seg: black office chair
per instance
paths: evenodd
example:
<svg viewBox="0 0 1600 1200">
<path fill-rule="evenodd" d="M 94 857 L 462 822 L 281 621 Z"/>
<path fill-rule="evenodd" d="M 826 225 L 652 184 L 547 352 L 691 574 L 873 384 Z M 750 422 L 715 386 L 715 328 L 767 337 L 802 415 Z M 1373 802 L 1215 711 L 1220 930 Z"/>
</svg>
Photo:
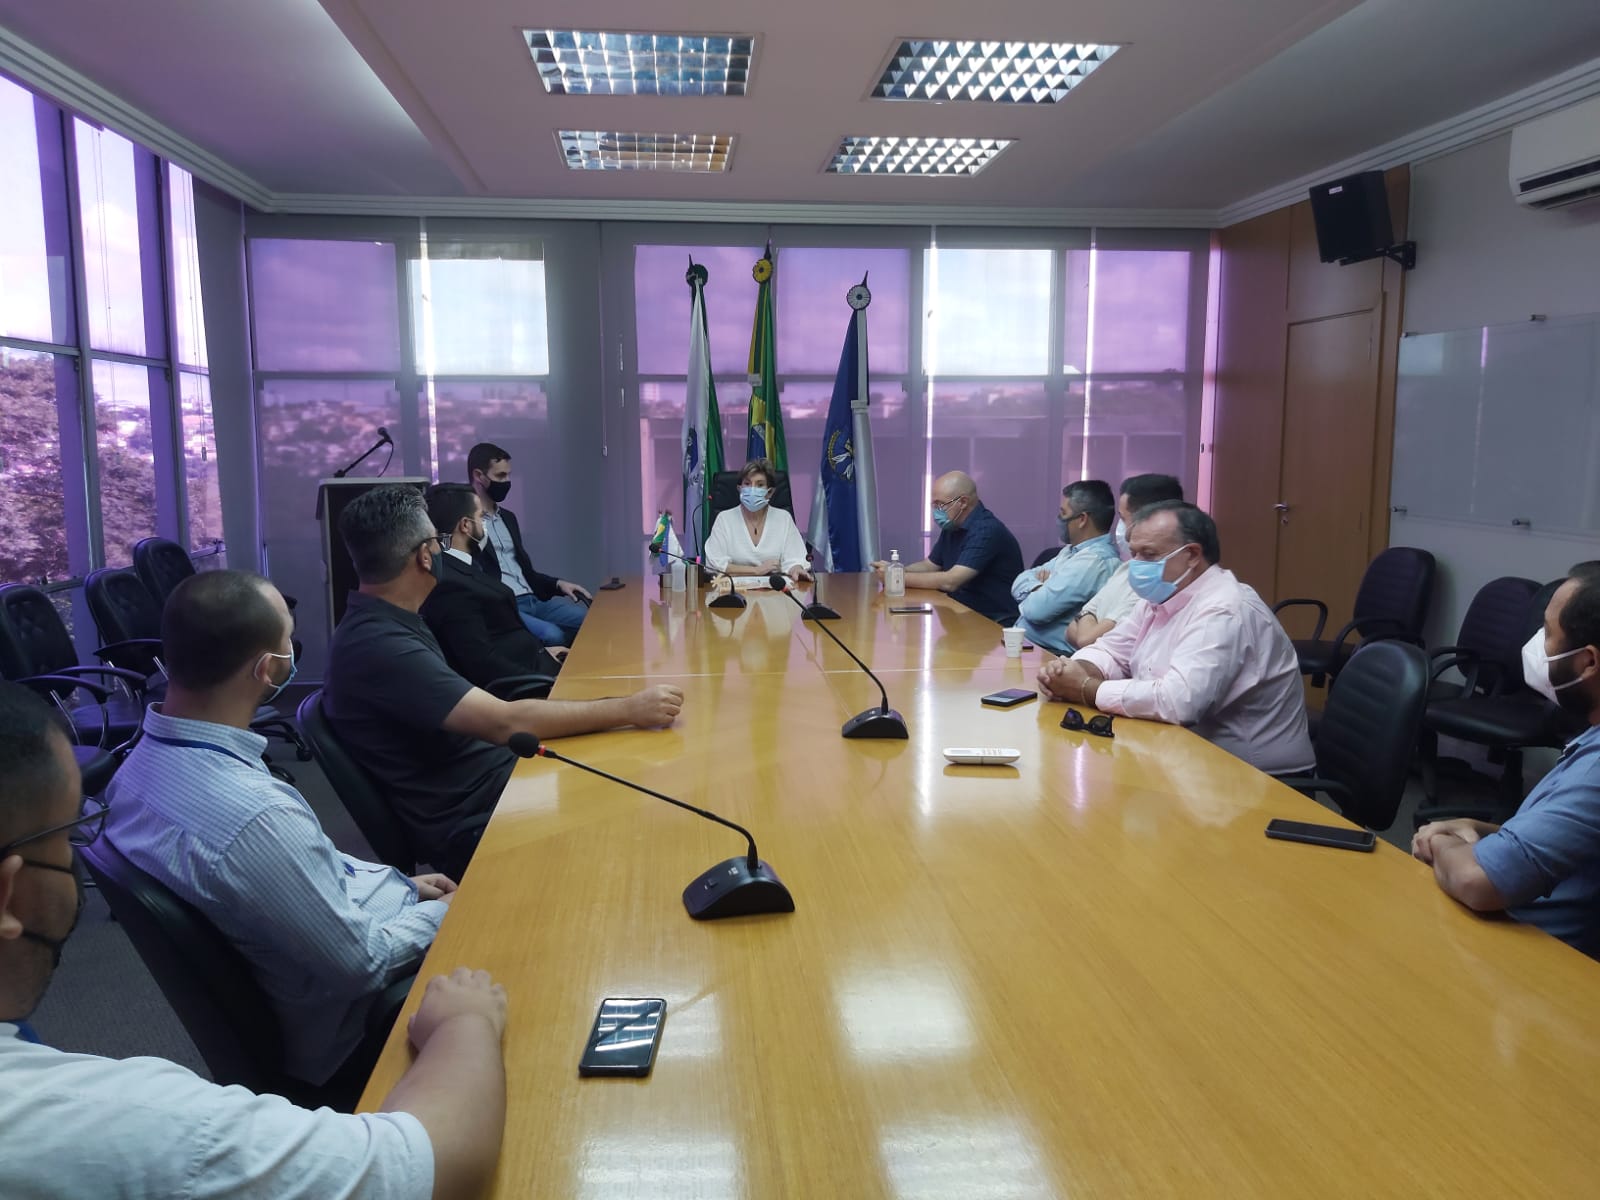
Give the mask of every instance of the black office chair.
<svg viewBox="0 0 1600 1200">
<path fill-rule="evenodd" d="M 1286 783 L 1308 795 L 1327 794 L 1344 815 L 1366 827 L 1379 831 L 1392 826 L 1403 796 L 1423 714 L 1429 680 L 1428 657 L 1421 648 L 1399 640 L 1379 640 L 1358 647 L 1330 689 L 1315 740 L 1316 776 L 1285 779 Z"/>
<path fill-rule="evenodd" d="M 491 681 L 484 689 L 501 700 L 510 701 L 525 699 L 545 699 L 555 682 L 555 677 L 547 674 L 529 674 L 499 678 Z"/>
<path fill-rule="evenodd" d="M 27 584 L 0 585 L 0 677 L 29 687 L 57 707 L 70 721 L 73 742 L 108 749 L 127 743 L 142 725 L 146 679 L 135 672 L 111 665 L 81 665 L 69 631 L 47 594 Z M 82 704 L 82 696 L 92 697 L 94 704 Z"/>
<path fill-rule="evenodd" d="M 127 568 L 102 568 L 90 572 L 84 581 L 85 598 L 102 644 L 96 653 L 103 661 L 145 676 L 149 681 L 146 692 L 164 692 L 164 672 L 159 661 L 162 648 L 160 638 L 161 606 L 136 574 Z"/>
<path fill-rule="evenodd" d="M 1045 565 L 1055 559 L 1061 550 L 1061 546 L 1053 546 L 1040 551 L 1030 565 L 1030 569 L 1036 569 Z"/>
<path fill-rule="evenodd" d="M 414 872 L 420 857 L 410 843 L 408 836 L 376 781 L 343 747 L 322 709 L 322 689 L 316 689 L 300 703 L 297 714 L 300 727 L 335 792 L 379 860 L 409 875 Z"/>
<path fill-rule="evenodd" d="M 164 605 L 167 598 L 178 584 L 195 572 L 192 560 L 182 546 L 170 539 L 151 537 L 136 541 L 131 549 L 134 570 L 158 605 Z"/>
<path fill-rule="evenodd" d="M 1322 686 L 1326 680 L 1336 676 L 1360 644 L 1379 639 L 1397 638 L 1422 646 L 1422 629 L 1429 608 L 1436 567 L 1434 556 L 1427 551 L 1405 547 L 1390 547 L 1373 559 L 1364 574 L 1355 601 L 1353 618 L 1330 639 L 1323 638 L 1329 608 L 1322 600 L 1302 598 L 1284 599 L 1272 607 L 1276 615 L 1293 606 L 1314 606 L 1319 611 L 1312 638 L 1293 641 L 1302 674 L 1311 675 L 1313 686 Z M 1361 641 L 1349 644 L 1353 634 Z"/>
<path fill-rule="evenodd" d="M 283 1041 L 279 1019 L 244 957 L 199 911 L 126 859 L 105 836 L 79 850 L 89 873 L 199 1051 L 216 1083 L 242 1085 L 258 1093 L 274 1093 L 306 1107 L 327 1106 L 351 1112 L 368 1068 L 408 994 L 415 976 L 394 983 L 379 996 L 368 1017 L 366 1042 L 332 1080 L 318 1087 L 283 1073 Z"/>
<path fill-rule="evenodd" d="M 1467 624 L 1474 621 L 1485 591 L 1494 588 L 1496 593 L 1484 602 L 1483 629 L 1473 633 L 1476 652 L 1468 645 L 1437 650 L 1433 668 L 1434 683 L 1424 720 L 1420 751 L 1428 804 L 1418 809 L 1418 823 L 1454 816 L 1472 816 L 1488 820 L 1504 820 L 1522 801 L 1524 751 L 1529 748 L 1559 748 L 1583 730 L 1585 724 L 1525 685 L 1522 675 L 1521 647 L 1542 627 L 1546 606 L 1565 579 L 1556 579 L 1526 595 L 1527 580 L 1494 580 L 1474 598 L 1458 640 L 1467 644 Z M 1497 801 L 1465 803 L 1441 798 L 1438 740 L 1441 736 L 1488 747 L 1490 761 L 1503 763 Z M 1439 676 L 1455 667 L 1465 676 L 1460 684 L 1442 681 Z M 1527 596 L 1519 609 L 1518 596 Z"/>
</svg>

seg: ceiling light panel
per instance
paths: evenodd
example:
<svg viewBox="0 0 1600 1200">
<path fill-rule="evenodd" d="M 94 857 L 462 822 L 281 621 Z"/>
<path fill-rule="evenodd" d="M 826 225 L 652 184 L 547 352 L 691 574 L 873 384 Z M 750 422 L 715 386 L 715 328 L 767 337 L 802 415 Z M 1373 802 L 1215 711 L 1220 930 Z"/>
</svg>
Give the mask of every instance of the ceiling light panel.
<svg viewBox="0 0 1600 1200">
<path fill-rule="evenodd" d="M 1011 139 L 907 137 L 844 137 L 827 168 L 826 173 L 849 175 L 968 176 L 977 174 L 1013 143 Z"/>
<path fill-rule="evenodd" d="M 927 101 L 967 100 L 1011 104 L 1054 104 L 1116 52 L 1116 45 L 1049 42 L 1007 42 L 904 40 L 896 48 L 870 96 L 877 99 Z"/>
<path fill-rule="evenodd" d="M 561 130 L 557 135 L 565 163 L 572 170 L 654 170 L 703 173 L 725 172 L 729 169 L 736 136 L 729 134 L 631 133 L 627 132 Z"/>
<path fill-rule="evenodd" d="M 522 33 L 546 91 L 551 94 L 594 95 L 743 96 L 748 89 L 754 37 L 737 35 L 626 33 L 575 30 L 525 29 Z"/>
</svg>

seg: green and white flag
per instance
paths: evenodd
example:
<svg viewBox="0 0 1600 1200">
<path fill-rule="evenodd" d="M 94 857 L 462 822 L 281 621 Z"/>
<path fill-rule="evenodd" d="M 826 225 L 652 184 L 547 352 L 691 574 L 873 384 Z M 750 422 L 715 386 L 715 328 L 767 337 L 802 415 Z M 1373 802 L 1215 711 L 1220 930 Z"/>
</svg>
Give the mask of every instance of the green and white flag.
<svg viewBox="0 0 1600 1200">
<path fill-rule="evenodd" d="M 774 268 L 772 250 L 769 244 L 763 256 L 754 266 L 752 274 L 759 286 L 748 361 L 748 376 L 751 392 L 748 414 L 747 461 L 766 457 L 777 471 L 788 471 L 786 446 L 777 392 L 775 362 Z"/>
<path fill-rule="evenodd" d="M 708 277 L 706 269 L 692 260 L 685 279 L 692 291 L 691 323 L 683 436 L 683 524 L 680 536 L 689 557 L 701 555 L 712 521 L 709 493 L 713 476 L 725 468 L 722 429 L 713 378 L 703 288 Z"/>
</svg>

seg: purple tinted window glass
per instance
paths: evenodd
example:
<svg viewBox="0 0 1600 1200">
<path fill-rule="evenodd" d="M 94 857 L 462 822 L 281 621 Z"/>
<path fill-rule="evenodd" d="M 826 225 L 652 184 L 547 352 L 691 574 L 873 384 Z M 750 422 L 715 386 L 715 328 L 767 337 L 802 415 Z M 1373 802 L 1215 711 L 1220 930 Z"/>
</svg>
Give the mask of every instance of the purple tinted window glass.
<svg viewBox="0 0 1600 1200">
<path fill-rule="evenodd" d="M 180 413 L 186 486 L 189 544 L 193 551 L 223 537 L 216 455 L 215 430 L 207 375 L 181 371 L 179 378 Z"/>
<path fill-rule="evenodd" d="M 167 172 L 171 216 L 170 237 L 174 283 L 172 300 L 178 359 L 180 365 L 205 369 L 208 361 L 200 278 L 192 176 L 181 168 L 168 163 Z"/>
<path fill-rule="evenodd" d="M 395 246 L 380 242 L 255 239 L 250 242 L 251 287 L 257 368 L 268 371 L 395 372 L 401 364 Z"/>
<path fill-rule="evenodd" d="M 526 381 L 485 383 L 467 383 L 445 380 L 434 383 L 431 406 L 436 439 L 437 469 L 435 478 L 442 482 L 469 482 L 466 461 L 470 447 L 481 441 L 493 442 L 511 453 L 513 498 L 507 501 L 515 512 L 526 506 L 515 498 L 517 489 L 539 490 L 539 481 L 559 476 L 559 446 L 550 435 L 549 400 L 540 384 Z"/>
<path fill-rule="evenodd" d="M 6 186 L 0 189 L 0 335 L 64 344 L 75 338 L 68 284 L 69 235 L 60 116 L 58 111 L 9 80 L 0 77 L 0 164 L 4 167 Z"/>
<path fill-rule="evenodd" d="M 686 371 L 689 341 L 690 290 L 684 279 L 691 256 L 709 272 L 705 289 L 707 320 L 713 369 L 718 374 L 746 375 L 757 287 L 751 273 L 763 247 L 639 245 L 635 251 L 635 294 L 638 371 L 644 375 L 682 375 Z"/>
<path fill-rule="evenodd" d="M 642 495 L 641 529 L 653 529 L 659 511 L 670 510 L 682 528 L 682 436 L 686 385 L 682 380 L 668 381 L 647 381 L 640 383 L 640 440 L 642 460 Z M 743 465 L 750 387 L 744 379 L 717 379 L 716 384 L 718 407 L 722 417 L 723 441 L 729 470 Z"/>
<path fill-rule="evenodd" d="M 94 348 L 138 355 L 164 355 L 166 344 L 162 306 L 161 265 L 156 165 L 153 155 L 116 134 L 78 121 L 75 126 L 86 295 L 91 341 Z"/>
<path fill-rule="evenodd" d="M 787 373 L 831 373 L 836 370 L 850 310 L 846 294 L 867 275 L 872 299 L 867 311 L 870 367 L 875 372 L 898 374 L 908 370 L 911 259 L 910 250 L 794 247 L 777 250 L 776 281 L 777 369 Z"/>
<path fill-rule="evenodd" d="M 972 475 L 982 500 L 1011 530 L 1021 542 L 1025 561 L 1056 538 L 1055 523 L 1061 486 L 1060 464 L 1052 460 L 1047 399 L 1043 383 L 937 382 L 933 397 L 931 457 L 931 478 L 956 468 Z"/>
<path fill-rule="evenodd" d="M 1093 310 L 1092 372 L 1096 373 L 1186 371 L 1189 339 L 1189 296 L 1192 255 L 1187 251 L 1124 250 L 1096 251 L 1094 255 L 1092 292 Z M 1069 304 L 1069 333 L 1072 310 Z"/>
<path fill-rule="evenodd" d="M 132 543 L 157 532 L 155 456 L 151 424 L 152 403 L 164 404 L 168 401 L 163 370 L 130 364 L 94 361 L 93 370 L 98 477 L 104 560 L 108 567 L 130 566 Z"/>
<path fill-rule="evenodd" d="M 77 376 L 72 358 L 0 347 L 0 493 L 6 500 L 0 507 L 0 579 L 10 582 L 31 582 L 46 578 L 61 579 L 70 576 L 65 515 L 61 414 L 76 411 Z"/>
<path fill-rule="evenodd" d="M 1195 465 L 1194 420 L 1199 405 L 1192 394 L 1197 386 L 1184 379 L 1098 381 L 1074 386 L 1068 393 L 1063 430 L 1062 467 L 1065 482 L 1077 478 L 1102 478 L 1115 489 L 1127 476 L 1144 473 L 1170 474 L 1192 486 Z"/>
</svg>

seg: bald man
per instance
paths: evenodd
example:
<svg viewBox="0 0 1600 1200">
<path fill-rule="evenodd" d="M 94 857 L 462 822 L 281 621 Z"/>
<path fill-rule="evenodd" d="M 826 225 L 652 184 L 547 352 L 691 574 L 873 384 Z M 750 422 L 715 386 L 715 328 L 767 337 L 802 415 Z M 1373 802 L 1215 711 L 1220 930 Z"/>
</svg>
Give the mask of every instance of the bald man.
<svg viewBox="0 0 1600 1200">
<path fill-rule="evenodd" d="M 1014 625 L 1019 617 L 1019 605 L 1011 593 L 1011 583 L 1024 567 L 1017 539 L 996 516 L 981 503 L 975 482 L 963 472 L 951 471 L 939 477 L 932 490 L 933 518 L 941 532 L 928 557 L 905 567 L 905 587 L 944 591 L 961 603 L 1003 625 Z M 888 564 L 879 560 L 870 566 L 881 582 Z"/>
</svg>

